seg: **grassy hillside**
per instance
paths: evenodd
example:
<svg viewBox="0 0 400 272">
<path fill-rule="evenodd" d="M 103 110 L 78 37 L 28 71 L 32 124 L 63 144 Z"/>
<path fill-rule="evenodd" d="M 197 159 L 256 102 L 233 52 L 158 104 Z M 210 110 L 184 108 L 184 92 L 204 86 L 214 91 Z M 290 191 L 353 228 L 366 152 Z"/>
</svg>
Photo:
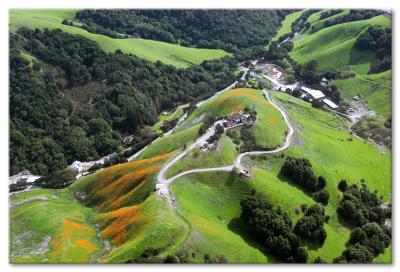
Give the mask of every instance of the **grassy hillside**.
<svg viewBox="0 0 400 272">
<path fill-rule="evenodd" d="M 171 177 L 181 172 L 192 169 L 199 168 L 213 167 L 231 165 L 235 160 L 238 154 L 237 147 L 232 141 L 233 140 L 224 134 L 219 141 L 215 150 L 211 150 L 207 152 L 204 152 L 198 149 L 193 149 L 185 156 L 175 164 L 168 170 L 166 174 L 167 178 Z"/>
<path fill-rule="evenodd" d="M 301 11 L 297 11 L 286 16 L 284 20 L 282 21 L 281 26 L 278 31 L 277 33 L 272 40 L 272 41 L 276 41 L 277 40 L 282 36 L 286 34 L 291 32 L 291 26 L 294 21 L 301 16 L 301 14 L 306 10 L 299 10 Z"/>
<path fill-rule="evenodd" d="M 193 48 L 185 47 L 179 45 L 156 41 L 136 38 L 120 39 L 114 39 L 104 35 L 90 33 L 83 29 L 77 27 L 60 24 L 63 19 L 73 19 L 77 10 L 64 10 L 60 9 L 48 10 L 10 10 L 10 31 L 14 32 L 21 27 L 45 29 L 44 28 L 54 29 L 59 28 L 68 33 L 81 35 L 98 43 L 101 48 L 107 52 L 113 52 L 118 49 L 126 53 L 130 53 L 153 62 L 160 60 L 164 63 L 173 65 L 179 68 L 184 68 L 195 64 L 199 64 L 205 60 L 219 58 L 230 54 L 222 50 Z"/>
<path fill-rule="evenodd" d="M 229 262 L 253 261 L 272 262 L 277 261 L 261 251 L 254 242 L 245 235 L 239 219 L 240 213 L 239 200 L 253 189 L 259 192 L 264 192 L 273 203 L 281 205 L 291 216 L 295 223 L 302 215 L 294 212 L 302 204 L 311 204 L 315 202 L 309 194 L 279 175 L 279 171 L 284 160 L 280 155 L 269 155 L 254 161 L 253 177 L 249 181 L 234 177 L 226 173 L 191 174 L 183 177 L 172 183 L 172 189 L 177 198 L 181 213 L 188 220 L 192 230 L 190 236 L 183 245 L 183 249 L 196 252 L 196 256 L 193 261 L 201 262 L 203 254 L 222 254 L 226 256 Z M 330 261 L 341 254 L 349 237 L 350 230 L 339 223 L 336 212 L 341 193 L 337 189 L 337 184 L 341 179 L 345 179 L 352 183 L 359 183 L 362 178 L 370 190 L 378 190 L 378 194 L 386 201 L 390 199 L 391 185 L 390 163 L 391 153 L 387 151 L 381 151 L 372 145 L 351 137 L 345 127 L 344 121 L 335 115 L 312 108 L 309 103 L 303 101 L 279 92 L 275 92 L 274 97 L 287 112 L 291 121 L 295 124 L 296 130 L 291 147 L 283 153 L 289 155 L 309 158 L 317 175 L 323 175 L 327 180 L 326 188 L 331 196 L 325 212 L 330 215 L 330 220 L 325 226 L 328 236 L 322 247 L 311 244 L 303 244 L 308 248 L 311 261 L 318 256 Z M 385 253 L 376 258 L 375 262 L 384 262 L 390 259 L 390 249 L 386 249 Z M 241 248 L 240 254 L 233 248 Z"/>
<path fill-rule="evenodd" d="M 96 230 L 95 223 L 98 216 L 97 212 L 89 208 L 83 206 L 76 201 L 69 189 L 55 190 L 40 189 L 29 192 L 22 193 L 10 197 L 11 204 L 16 205 L 10 211 L 10 246 L 10 262 L 15 263 L 52 263 L 57 262 L 86 263 L 95 261 L 96 259 L 103 250 L 103 244 L 96 235 Z M 21 201 L 31 201 L 24 203 Z"/>
<path fill-rule="evenodd" d="M 369 107 L 373 109 L 377 113 L 387 118 L 391 112 L 391 100 L 392 98 L 391 93 L 392 89 L 391 84 L 392 75 L 391 70 L 376 74 L 370 74 L 358 75 L 353 78 L 333 80 L 333 84 L 337 85 L 339 90 L 345 97 L 350 98 L 360 94 L 364 97 L 360 100 L 368 103 Z"/>
<path fill-rule="evenodd" d="M 185 176 L 179 179 L 172 184 L 172 191 L 177 198 L 181 213 L 189 223 L 191 227 L 191 233 L 181 249 L 195 253 L 195 258 L 190 258 L 190 262 L 204 262 L 204 255 L 209 254 L 211 258 L 215 258 L 217 254 L 226 256 L 228 263 L 264 263 L 269 261 L 269 258 L 260 251 L 258 246 L 247 237 L 244 231 L 244 227 L 238 219 L 240 212 L 240 199 L 251 192 L 250 183 L 244 180 L 226 173 L 208 173 L 206 174 L 197 174 Z"/>
<path fill-rule="evenodd" d="M 279 111 L 264 98 L 262 91 L 248 88 L 239 88 L 227 91 L 213 99 L 208 101 L 198 109 L 194 111 L 182 125 L 179 129 L 185 129 L 199 123 L 204 119 L 206 115 L 211 115 L 217 118 L 239 111 L 243 111 L 247 105 L 250 108 L 254 107 L 257 112 L 257 119 L 256 123 L 251 130 L 254 132 L 257 143 L 266 147 L 280 145 L 283 141 L 285 132 L 287 128 Z"/>
<path fill-rule="evenodd" d="M 246 106 L 250 108 L 253 107 L 257 110 L 257 119 L 256 123 L 251 129 L 253 132 L 257 143 L 265 147 L 269 147 L 278 145 L 282 143 L 284 139 L 284 134 L 287 128 L 280 113 L 264 98 L 261 90 L 249 89 L 234 89 L 220 95 L 214 99 L 209 101 L 193 112 L 181 127 L 184 130 L 175 134 L 181 133 L 193 128 L 187 128 L 194 124 L 200 125 L 198 123 L 203 121 L 206 114 L 212 115 L 217 118 L 240 110 L 244 110 Z M 236 158 L 238 153 L 238 145 L 234 144 L 228 136 L 224 135 L 219 141 L 215 149 L 205 152 L 195 149 L 190 152 L 180 161 L 171 167 L 167 173 L 169 177 L 186 170 L 197 168 L 223 166 L 232 164 Z M 239 136 L 240 134 L 240 127 L 234 129 Z M 170 134 L 169 138 L 175 138 L 176 136 Z"/>
<path fill-rule="evenodd" d="M 161 166 L 172 154 L 167 154 L 144 160 L 140 160 L 111 167 L 84 178 L 73 186 L 73 190 L 79 192 L 85 192 L 85 201 L 86 205 L 93 207 L 100 212 L 98 219 L 100 226 L 101 234 L 111 242 L 112 249 L 102 258 L 101 262 L 118 263 L 132 261 L 141 256 L 142 252 L 147 249 L 157 249 L 161 255 L 174 249 L 186 235 L 187 225 L 169 207 L 167 202 L 158 200 L 156 196 L 152 193 L 155 186 L 155 174 Z"/>
<path fill-rule="evenodd" d="M 294 48 L 290 54 L 297 62 L 302 63 L 312 60 L 317 60 L 318 64 L 318 70 L 323 71 L 337 69 L 345 66 L 349 66 L 358 73 L 366 73 L 369 69 L 370 63 L 375 61 L 375 53 L 371 51 L 361 51 L 353 47 L 357 37 L 371 25 L 380 25 L 384 27 L 390 27 L 390 20 L 383 16 L 377 16 L 367 20 L 357 21 L 340 24 L 324 28 L 312 34 L 305 33 L 297 36 L 294 42 Z"/>
</svg>

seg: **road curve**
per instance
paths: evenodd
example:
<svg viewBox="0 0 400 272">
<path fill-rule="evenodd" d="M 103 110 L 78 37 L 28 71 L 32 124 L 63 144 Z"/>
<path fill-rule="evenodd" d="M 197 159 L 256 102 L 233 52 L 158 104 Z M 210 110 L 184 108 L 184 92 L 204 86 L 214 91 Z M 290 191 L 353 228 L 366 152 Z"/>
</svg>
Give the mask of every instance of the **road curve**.
<svg viewBox="0 0 400 272">
<path fill-rule="evenodd" d="M 289 130 L 286 135 L 285 141 L 282 145 L 277 148 L 273 150 L 263 151 L 252 151 L 239 154 L 234 164 L 220 167 L 192 169 L 178 174 L 168 179 L 165 178 L 165 175 L 169 168 L 186 155 L 188 151 L 196 147 L 196 146 L 201 147 L 205 140 L 214 133 L 214 129 L 217 122 L 203 135 L 199 138 L 190 146 L 164 165 L 159 172 L 157 176 L 157 183 L 158 195 L 163 197 L 165 196 L 169 202 L 173 205 L 174 198 L 172 196 L 169 189 L 171 182 L 185 175 L 193 173 L 199 173 L 221 171 L 230 172 L 235 167 L 239 168 L 240 170 L 243 169 L 242 162 L 243 157 L 247 156 L 256 155 L 270 154 L 279 152 L 289 147 L 291 142 L 294 131 L 285 112 L 276 104 L 271 100 L 267 91 L 263 90 L 265 97 L 282 115 L 287 125 Z"/>
</svg>

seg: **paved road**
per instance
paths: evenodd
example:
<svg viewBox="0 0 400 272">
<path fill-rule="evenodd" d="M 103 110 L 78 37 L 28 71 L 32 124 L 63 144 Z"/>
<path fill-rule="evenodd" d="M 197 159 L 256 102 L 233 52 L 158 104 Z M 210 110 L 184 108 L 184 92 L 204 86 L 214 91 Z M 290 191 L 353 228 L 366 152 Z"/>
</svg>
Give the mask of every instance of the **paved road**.
<svg viewBox="0 0 400 272">
<path fill-rule="evenodd" d="M 165 176 L 166 172 L 176 163 L 186 155 L 188 151 L 196 147 L 201 147 L 210 136 L 214 134 L 215 125 L 222 121 L 217 121 L 206 133 L 199 138 L 190 146 L 164 165 L 161 169 L 157 176 L 157 181 L 158 195 L 167 199 L 170 204 L 174 207 L 175 198 L 172 196 L 169 188 L 171 183 L 175 180 L 185 175 L 193 173 L 213 172 L 220 171 L 230 172 L 235 166 L 240 170 L 244 168 L 241 163 L 244 156 L 258 155 L 276 153 L 281 151 L 289 147 L 294 131 L 293 127 L 291 125 L 285 112 L 276 104 L 271 100 L 267 91 L 263 90 L 264 94 L 266 98 L 282 115 L 289 129 L 288 133 L 286 135 L 285 142 L 279 147 L 273 150 L 267 151 L 254 151 L 242 153 L 238 156 L 234 164 L 220 167 L 206 168 L 192 169 L 178 174 L 168 179 Z"/>
</svg>

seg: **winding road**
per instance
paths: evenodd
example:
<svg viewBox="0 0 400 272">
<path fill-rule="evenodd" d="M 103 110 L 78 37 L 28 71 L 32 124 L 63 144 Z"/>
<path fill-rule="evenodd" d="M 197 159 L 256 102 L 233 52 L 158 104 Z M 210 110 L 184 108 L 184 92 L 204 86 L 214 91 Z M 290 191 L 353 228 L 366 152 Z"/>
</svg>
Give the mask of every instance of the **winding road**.
<svg viewBox="0 0 400 272">
<path fill-rule="evenodd" d="M 176 163 L 180 160 L 191 150 L 197 147 L 203 146 L 206 141 L 210 136 L 214 134 L 215 127 L 220 121 L 215 122 L 212 127 L 210 127 L 206 133 L 200 137 L 191 145 L 171 160 L 164 165 L 159 172 L 157 176 L 157 184 L 156 186 L 158 195 L 161 197 L 165 197 L 171 205 L 174 207 L 175 198 L 172 195 L 170 191 L 170 184 L 175 180 L 185 175 L 195 173 L 210 172 L 223 171 L 228 172 L 232 171 L 235 166 L 240 170 L 245 169 L 242 165 L 242 159 L 246 156 L 269 154 L 276 153 L 282 151 L 290 146 L 291 141 L 294 131 L 285 112 L 276 104 L 271 100 L 267 91 L 263 89 L 263 92 L 266 98 L 282 115 L 289 129 L 288 133 L 286 135 L 285 142 L 279 147 L 273 150 L 265 151 L 255 151 L 247 152 L 239 154 L 234 164 L 220 167 L 204 168 L 192 169 L 178 174 L 170 178 L 169 179 L 165 178 L 166 172 Z"/>
</svg>

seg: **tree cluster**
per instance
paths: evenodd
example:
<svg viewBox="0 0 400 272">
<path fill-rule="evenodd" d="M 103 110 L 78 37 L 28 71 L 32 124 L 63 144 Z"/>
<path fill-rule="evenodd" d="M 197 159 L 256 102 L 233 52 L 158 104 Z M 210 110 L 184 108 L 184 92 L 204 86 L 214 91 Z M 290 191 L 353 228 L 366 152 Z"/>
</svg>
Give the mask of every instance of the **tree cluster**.
<svg viewBox="0 0 400 272">
<path fill-rule="evenodd" d="M 377 59 L 375 63 L 372 63 L 370 68 L 369 73 L 377 73 L 385 71 L 391 69 L 392 39 L 391 29 L 385 28 L 380 27 L 382 26 L 370 26 L 363 34 L 358 37 L 355 44 L 356 48 L 363 50 L 372 50 L 376 52 Z"/>
<path fill-rule="evenodd" d="M 122 148 L 122 135 L 132 133 L 136 136 L 132 144 L 132 153 L 147 142 L 147 137 L 140 132 L 142 127 L 156 123 L 160 111 L 171 109 L 180 103 L 186 103 L 210 96 L 216 91 L 225 87 L 234 81 L 235 60 L 231 58 L 210 61 L 185 69 L 178 69 L 160 62 L 152 63 L 118 51 L 114 53 L 104 53 L 95 42 L 82 37 L 65 33 L 60 30 L 37 30 L 19 29 L 16 35 L 10 35 L 10 173 L 14 174 L 24 169 L 28 169 L 34 173 L 44 175 L 64 168 L 75 160 L 85 161 L 93 160 Z M 36 58 L 40 63 L 41 68 L 35 70 L 30 67 L 28 62 L 21 56 L 20 52 L 27 52 Z"/>
<path fill-rule="evenodd" d="M 340 13 L 343 12 L 343 9 L 332 9 L 327 11 L 321 12 L 320 16 L 320 20 L 322 20 L 335 15 Z"/>
<path fill-rule="evenodd" d="M 373 261 L 373 258 L 384 252 L 386 248 L 390 245 L 391 241 L 391 234 L 389 230 L 385 228 L 374 222 L 370 223 L 367 223 L 360 227 L 358 227 L 352 230 L 349 241 L 348 241 L 346 250 L 342 254 L 342 255 L 334 259 L 334 262 L 357 263 L 369 263 Z"/>
<path fill-rule="evenodd" d="M 262 245 L 273 254 L 285 262 L 294 263 L 306 263 L 308 259 L 308 253 L 305 248 L 300 247 L 300 238 L 292 231 L 292 222 L 288 214 L 282 210 L 280 206 L 274 206 L 263 194 L 256 194 L 244 198 L 241 202 L 242 211 L 241 216 L 248 228 L 249 234 Z"/>
<path fill-rule="evenodd" d="M 287 156 L 282 167 L 280 172 L 282 175 L 287 177 L 293 182 L 310 192 L 316 192 L 324 188 L 326 184 L 326 179 L 322 176 L 317 177 L 314 173 L 311 164 L 308 159 L 304 158 L 298 158 L 290 156 Z"/>
<path fill-rule="evenodd" d="M 377 192 L 370 192 L 364 183 L 359 187 L 357 184 L 353 184 L 350 186 L 348 186 L 346 181 L 341 181 L 338 186 L 339 188 L 343 190 L 343 196 L 338 206 L 337 211 L 338 215 L 344 220 L 348 223 L 354 226 L 358 226 L 358 227 L 370 222 L 375 222 L 381 225 L 383 225 L 387 216 L 384 210 L 379 206 L 382 204 L 376 193 Z"/>
<path fill-rule="evenodd" d="M 360 188 L 355 184 L 349 186 L 346 180 L 341 180 L 338 185 L 338 189 L 343 192 L 343 196 L 336 211 L 341 219 L 346 221 L 350 225 L 355 226 L 351 233 L 350 238 L 342 255 L 334 259 L 334 262 L 357 263 L 367 263 L 372 262 L 373 258 L 384 252 L 391 242 L 391 233 L 390 226 L 385 224 L 386 219 L 391 217 L 391 208 L 382 208 L 381 202 L 378 198 L 376 192 L 370 192 L 364 184 Z"/>
<path fill-rule="evenodd" d="M 68 186 L 74 182 L 75 178 L 75 173 L 69 169 L 65 169 L 61 170 L 55 171 L 48 175 L 40 178 L 35 181 L 35 185 L 45 188 L 60 189 Z"/>
<path fill-rule="evenodd" d="M 324 223 L 326 219 L 324 208 L 320 204 L 315 204 L 309 207 L 308 207 L 306 211 L 304 216 L 297 222 L 294 228 L 294 232 L 299 236 L 304 239 L 309 240 L 318 244 L 323 244 L 327 236 L 327 234 L 324 228 Z"/>
</svg>

